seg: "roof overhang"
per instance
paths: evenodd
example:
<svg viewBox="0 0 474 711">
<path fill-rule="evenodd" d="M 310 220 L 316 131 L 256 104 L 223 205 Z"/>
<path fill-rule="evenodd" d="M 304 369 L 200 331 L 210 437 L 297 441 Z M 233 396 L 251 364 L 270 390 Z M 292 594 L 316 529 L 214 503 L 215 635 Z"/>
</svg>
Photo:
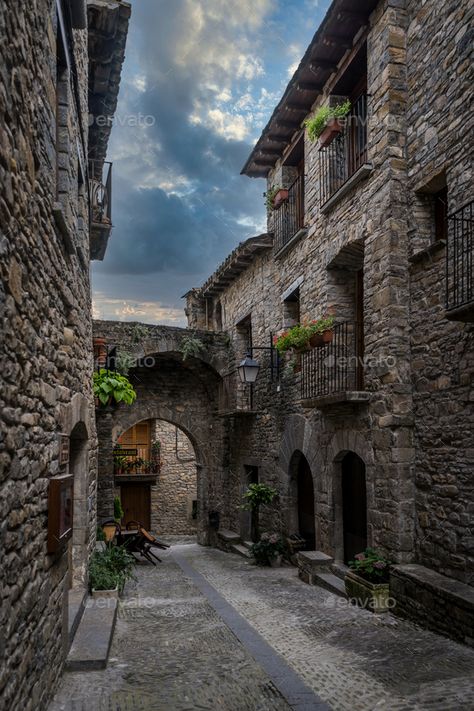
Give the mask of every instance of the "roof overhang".
<svg viewBox="0 0 474 711">
<path fill-rule="evenodd" d="M 368 26 L 370 15 L 380 0 L 334 0 L 315 34 L 304 56 L 241 172 L 250 177 L 266 177 L 283 153 L 296 131 L 300 130 L 303 121 L 311 109 L 318 96 L 323 93 L 324 87 L 344 57 L 352 48 L 354 40 L 362 28 Z"/>
<path fill-rule="evenodd" d="M 197 292 L 201 298 L 211 298 L 224 290 L 244 271 L 248 268 L 253 261 L 256 255 L 273 247 L 273 239 L 272 235 L 266 233 L 255 237 L 250 238 L 239 244 L 214 273 Z"/>
<path fill-rule="evenodd" d="M 88 0 L 87 6 L 88 24 L 89 84 L 89 158 L 101 161 L 105 160 L 109 138 L 117 105 L 122 66 L 125 56 L 125 50 L 129 21 L 131 14 L 131 4 L 118 0 Z"/>
</svg>

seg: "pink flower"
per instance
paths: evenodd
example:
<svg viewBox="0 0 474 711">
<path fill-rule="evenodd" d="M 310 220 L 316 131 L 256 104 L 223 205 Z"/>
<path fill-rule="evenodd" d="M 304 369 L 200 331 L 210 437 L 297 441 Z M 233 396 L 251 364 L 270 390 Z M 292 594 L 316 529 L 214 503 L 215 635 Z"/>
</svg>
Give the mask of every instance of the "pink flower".
<svg viewBox="0 0 474 711">
<path fill-rule="evenodd" d="M 365 559 L 365 555 L 364 553 L 360 553 L 356 555 L 355 554 L 355 559 L 361 561 Z"/>
<path fill-rule="evenodd" d="M 377 561 L 373 563 L 374 567 L 378 569 L 382 569 L 386 567 L 386 563 L 382 561 Z"/>
</svg>

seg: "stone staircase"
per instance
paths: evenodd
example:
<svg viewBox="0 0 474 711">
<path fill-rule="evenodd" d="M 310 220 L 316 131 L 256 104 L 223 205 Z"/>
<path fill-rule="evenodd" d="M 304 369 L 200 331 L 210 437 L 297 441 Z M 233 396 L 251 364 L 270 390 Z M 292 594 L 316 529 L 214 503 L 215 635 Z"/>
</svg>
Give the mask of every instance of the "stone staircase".
<svg viewBox="0 0 474 711">
<path fill-rule="evenodd" d="M 252 541 L 242 541 L 241 537 L 236 533 L 232 531 L 224 529 L 220 529 L 217 533 L 220 546 L 224 551 L 235 553 L 250 560 L 254 560 L 249 550 L 252 545 Z"/>
<path fill-rule="evenodd" d="M 334 559 L 320 551 L 300 551 L 297 555 L 297 561 L 299 577 L 308 584 L 320 586 L 341 597 L 347 597 L 345 589 L 344 579 L 347 568 L 343 564 L 335 563 Z"/>
</svg>

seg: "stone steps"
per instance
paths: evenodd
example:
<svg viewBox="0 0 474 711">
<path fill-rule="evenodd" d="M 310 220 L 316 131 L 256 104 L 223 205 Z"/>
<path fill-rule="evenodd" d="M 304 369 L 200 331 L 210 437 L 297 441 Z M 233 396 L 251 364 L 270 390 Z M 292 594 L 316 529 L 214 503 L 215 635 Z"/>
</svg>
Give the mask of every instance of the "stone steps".
<svg viewBox="0 0 474 711">
<path fill-rule="evenodd" d="M 338 576 L 328 572 L 318 572 L 313 577 L 313 584 L 321 587 L 341 597 L 347 597 L 345 587 L 344 580 Z"/>
<path fill-rule="evenodd" d="M 106 668 L 116 620 L 118 602 L 117 598 L 101 598 L 95 599 L 88 597 L 85 608 L 67 657 L 65 667 L 68 671 L 82 671 L 97 670 Z"/>
<path fill-rule="evenodd" d="M 232 551 L 233 552 L 238 554 L 239 555 L 248 559 L 253 559 L 253 557 L 250 552 L 248 548 L 244 545 L 239 543 L 240 544 L 232 544 L 230 547 Z"/>
<path fill-rule="evenodd" d="M 242 545 L 243 545 L 248 549 L 249 549 L 253 546 L 253 542 L 251 541 L 244 541 L 246 540 L 242 541 Z"/>
</svg>

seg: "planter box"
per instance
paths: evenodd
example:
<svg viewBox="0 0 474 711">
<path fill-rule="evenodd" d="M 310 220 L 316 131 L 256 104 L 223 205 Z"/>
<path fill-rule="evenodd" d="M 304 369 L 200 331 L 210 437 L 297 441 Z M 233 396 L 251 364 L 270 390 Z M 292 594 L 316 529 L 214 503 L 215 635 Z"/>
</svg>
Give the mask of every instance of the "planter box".
<svg viewBox="0 0 474 711">
<path fill-rule="evenodd" d="M 95 599 L 103 598 L 110 599 L 118 599 L 119 595 L 118 590 L 118 586 L 112 590 L 100 590 L 92 589 L 92 598 Z"/>
<path fill-rule="evenodd" d="M 390 604 L 389 583 L 373 583 L 364 579 L 352 571 L 350 571 L 346 574 L 345 581 L 345 587 L 348 598 L 360 606 L 372 612 L 387 612 L 390 608 Z"/>
<path fill-rule="evenodd" d="M 288 189 L 280 189 L 276 194 L 273 203 L 273 209 L 279 209 L 283 203 L 287 201 L 289 193 Z"/>
<path fill-rule="evenodd" d="M 317 347 L 321 347 L 327 344 L 332 342 L 333 338 L 333 332 L 330 328 L 322 333 L 318 333 L 311 336 L 310 341 L 310 345 L 312 348 Z"/>
<path fill-rule="evenodd" d="M 334 139 L 338 135 L 343 131 L 343 127 L 338 120 L 333 119 L 325 128 L 321 134 L 319 138 L 319 147 L 323 148 L 329 145 Z"/>
</svg>

